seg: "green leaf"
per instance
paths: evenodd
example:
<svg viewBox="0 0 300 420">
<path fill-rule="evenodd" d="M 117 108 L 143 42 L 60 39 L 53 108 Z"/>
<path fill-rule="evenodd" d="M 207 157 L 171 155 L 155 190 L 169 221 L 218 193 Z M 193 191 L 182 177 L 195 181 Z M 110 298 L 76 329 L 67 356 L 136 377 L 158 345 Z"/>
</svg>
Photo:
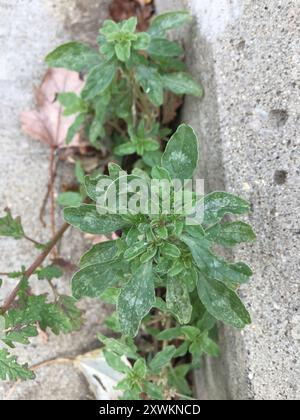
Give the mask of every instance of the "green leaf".
<svg viewBox="0 0 300 420">
<path fill-rule="evenodd" d="M 150 35 L 144 32 L 142 33 L 138 33 L 137 35 L 137 39 L 138 40 L 134 41 L 133 46 L 135 50 L 146 50 L 148 47 L 151 40 L 151 39 Z"/>
<path fill-rule="evenodd" d="M 186 284 L 182 282 L 179 278 L 168 278 L 167 285 L 167 293 L 166 298 L 167 308 L 173 313 L 174 313 L 177 319 L 180 324 L 186 324 L 190 322 L 193 308 L 191 304 L 188 290 Z"/>
<path fill-rule="evenodd" d="M 93 201 L 97 202 L 98 199 L 104 195 L 105 191 L 104 192 L 102 188 L 99 188 L 99 184 L 101 187 L 100 181 L 107 181 L 108 185 L 113 182 L 108 176 L 104 175 L 101 174 L 96 177 L 88 176 L 86 176 L 84 181 L 85 187 L 87 194 Z"/>
<path fill-rule="evenodd" d="M 105 325 L 112 331 L 116 333 L 120 333 L 122 332 L 116 312 L 113 313 L 113 314 L 105 318 Z M 103 300 L 103 294 L 101 297 L 101 300 Z"/>
<path fill-rule="evenodd" d="M 22 365 L 18 364 L 15 357 L 10 355 L 6 349 L 0 349 L 0 379 L 4 381 L 9 380 L 15 381 L 19 379 L 24 380 L 31 380 L 35 378 L 35 376 L 33 372 L 29 370 L 27 365 Z"/>
<path fill-rule="evenodd" d="M 110 351 L 104 350 L 103 353 L 106 361 L 109 366 L 116 371 L 124 374 L 128 373 L 130 369 L 129 368 L 122 360 L 122 357 Z"/>
<path fill-rule="evenodd" d="M 229 289 L 222 283 L 216 280 L 207 277 L 202 273 L 200 273 L 197 287 L 200 300 L 210 314 L 218 320 L 239 329 L 243 329 L 247 325 L 251 324 L 251 317 L 238 296 L 235 292 Z"/>
<path fill-rule="evenodd" d="M 4 317 L 0 317 L 0 337 L 5 344 L 11 347 L 14 347 L 13 343 L 29 344 L 29 338 L 37 336 L 38 334 L 36 327 L 36 322 L 41 319 L 39 311 L 32 307 L 31 303 L 30 301 L 25 309 L 12 309 L 7 312 Z"/>
<path fill-rule="evenodd" d="M 216 320 L 209 312 L 205 310 L 203 314 L 197 323 L 197 327 L 198 327 L 201 332 L 202 330 L 202 332 L 206 330 L 209 331 L 216 325 Z"/>
<path fill-rule="evenodd" d="M 85 177 L 85 173 L 84 168 L 83 168 L 81 163 L 80 160 L 77 160 L 75 164 L 75 175 L 77 180 L 79 184 L 83 184 L 84 182 Z"/>
<path fill-rule="evenodd" d="M 136 145 L 131 142 L 127 142 L 118 146 L 114 149 L 114 154 L 117 156 L 122 156 L 131 155 L 135 153 L 136 153 Z"/>
<path fill-rule="evenodd" d="M 136 243 L 126 250 L 124 254 L 124 259 L 130 261 L 142 254 L 147 250 L 148 244 L 147 242 L 141 241 Z"/>
<path fill-rule="evenodd" d="M 62 193 L 58 195 L 58 200 L 57 198 L 58 204 L 62 207 L 67 207 L 72 206 L 76 207 L 80 205 L 82 203 L 83 199 L 81 194 L 77 192 L 74 192 L 70 191 L 68 192 Z"/>
<path fill-rule="evenodd" d="M 187 338 L 188 340 L 193 341 L 198 337 L 200 336 L 200 331 L 198 328 L 191 326 L 185 326 L 181 328 L 182 331 Z"/>
<path fill-rule="evenodd" d="M 116 243 L 116 241 L 109 241 L 97 244 L 91 248 L 88 252 L 83 255 L 80 261 L 80 267 L 83 268 L 90 265 L 97 264 L 107 263 L 112 261 L 117 258 L 118 250 Z"/>
<path fill-rule="evenodd" d="M 168 275 L 171 277 L 175 277 L 182 273 L 183 269 L 184 271 L 184 266 L 182 261 L 178 259 L 177 259 L 172 266 L 168 272 Z M 186 282 L 185 278 L 184 281 Z M 185 275 L 184 277 L 186 277 Z"/>
<path fill-rule="evenodd" d="M 107 351 L 110 351 L 120 356 L 125 356 L 131 359 L 137 359 L 138 357 L 136 350 L 137 349 L 132 346 L 125 343 L 120 341 L 113 338 L 108 338 L 103 335 L 99 333 L 97 337 L 101 343 L 102 342 L 105 346 Z"/>
<path fill-rule="evenodd" d="M 145 151 L 147 152 L 151 152 L 159 150 L 160 146 L 157 140 L 151 139 L 144 139 L 143 144 L 142 142 Z M 143 154 L 144 153 L 140 154 L 143 155 Z"/>
<path fill-rule="evenodd" d="M 145 382 L 144 385 L 144 390 L 147 395 L 153 400 L 159 401 L 160 400 L 164 400 L 164 392 L 163 385 L 158 385 L 154 383 L 150 382 Z"/>
<path fill-rule="evenodd" d="M 78 207 L 72 207 L 64 209 L 64 216 L 65 220 L 73 226 L 87 233 L 96 234 L 106 234 L 120 230 L 128 226 L 128 222 L 125 222 L 120 215 L 114 214 L 105 214 L 103 215 L 98 213 L 96 206 L 84 204 Z"/>
<path fill-rule="evenodd" d="M 239 263 L 229 264 L 228 264 L 230 269 L 231 269 L 236 272 L 239 273 L 240 276 L 236 279 L 236 283 L 241 284 L 246 283 L 250 280 L 248 279 L 253 276 L 253 272 L 251 268 L 246 264 L 242 262 L 237 262 Z"/>
<path fill-rule="evenodd" d="M 143 233 L 141 236 L 141 233 L 137 227 L 133 226 L 132 226 L 126 235 L 126 245 L 129 247 L 133 246 L 136 242 L 137 243 L 140 237 L 144 237 Z"/>
<path fill-rule="evenodd" d="M 221 224 L 216 224 L 206 231 L 206 236 L 208 240 L 215 242 L 223 246 L 227 247 L 231 247 L 241 243 L 251 242 L 255 240 L 256 236 L 251 226 L 243 222 L 231 222 L 227 223 Z"/>
<path fill-rule="evenodd" d="M 87 105 L 86 104 L 78 95 L 73 92 L 64 92 L 66 93 L 61 93 L 58 95 L 58 99 L 65 109 L 63 115 L 65 116 L 69 116 L 78 113 L 84 113 L 88 111 Z"/>
<path fill-rule="evenodd" d="M 79 330 L 83 323 L 82 314 L 81 310 L 76 307 L 76 301 L 73 297 L 61 295 L 55 305 L 49 304 L 48 308 L 53 309 L 49 312 L 52 313 L 52 319 L 50 322 L 51 316 L 47 313 L 45 314 L 47 326 L 51 328 L 54 333 L 58 335 L 61 331 L 66 334 L 75 331 Z M 43 328 L 43 321 L 40 326 Z"/>
<path fill-rule="evenodd" d="M 160 166 L 161 162 L 162 154 L 163 153 L 159 150 L 152 152 L 146 152 L 143 156 L 142 158 L 146 165 L 150 166 L 148 167 Z"/>
<path fill-rule="evenodd" d="M 149 365 L 150 369 L 154 372 L 158 372 L 164 367 L 170 363 L 176 352 L 176 350 L 175 346 L 171 345 L 172 346 L 167 346 L 164 350 L 156 354 L 154 358 L 151 361 Z"/>
<path fill-rule="evenodd" d="M 75 301 L 72 297 L 66 296 L 60 296 L 57 302 L 53 303 L 47 303 L 45 294 L 38 296 L 29 296 L 26 308 L 23 313 L 19 312 L 25 322 L 23 317 L 35 319 L 39 322 L 40 328 L 44 331 L 49 328 L 57 335 L 61 333 L 69 333 L 80 328 L 82 323 L 81 316 L 81 312 L 75 305 Z"/>
<path fill-rule="evenodd" d="M 130 58 L 131 52 L 131 42 L 129 41 L 125 42 L 120 42 L 116 43 L 115 48 L 116 55 L 119 60 L 123 62 L 127 62 Z"/>
<path fill-rule="evenodd" d="M 73 296 L 77 299 L 84 297 L 89 297 L 93 298 L 100 297 L 104 293 L 106 289 L 115 285 L 120 281 L 124 280 L 124 273 L 121 265 L 117 262 L 113 262 L 107 263 L 103 263 L 90 265 L 85 267 L 76 273 L 73 277 L 72 282 L 72 286 Z"/>
<path fill-rule="evenodd" d="M 137 27 L 138 21 L 136 16 L 134 16 L 130 18 L 126 20 L 125 20 L 121 23 L 121 27 L 123 32 L 126 31 L 127 32 L 133 33 L 135 32 Z"/>
<path fill-rule="evenodd" d="M 203 91 L 199 84 L 187 73 L 183 72 L 176 73 L 170 73 L 162 76 L 163 84 L 164 88 L 180 96 L 185 94 L 194 96 L 199 97 L 203 96 Z"/>
<path fill-rule="evenodd" d="M 175 328 L 170 328 L 166 330 L 159 333 L 155 338 L 158 340 L 173 340 L 181 336 L 182 336 L 182 327 L 173 327 Z"/>
<path fill-rule="evenodd" d="M 106 61 L 110 60 L 115 57 L 115 48 L 114 43 L 110 43 L 103 41 L 103 42 L 100 47 L 100 51 L 101 55 L 103 55 Z"/>
<path fill-rule="evenodd" d="M 41 319 L 40 314 L 41 308 L 45 303 L 45 297 L 40 297 L 35 299 L 29 298 L 25 309 L 12 309 L 5 315 L 6 327 L 7 329 L 10 328 L 18 327 L 26 325 L 33 325 Z"/>
<path fill-rule="evenodd" d="M 117 164 L 113 162 L 110 162 L 108 165 L 108 169 L 109 175 L 112 180 L 114 180 L 118 179 L 123 171 L 123 169 Z"/>
<path fill-rule="evenodd" d="M 5 324 L 5 319 L 4 317 L 0 315 L 0 341 L 5 335 L 5 329 L 6 331 Z M 1 286 L 3 284 L 0 284 L 0 288 Z"/>
<path fill-rule="evenodd" d="M 138 81 L 149 98 L 150 100 L 155 106 L 159 107 L 164 103 L 163 87 L 162 80 L 157 70 L 151 67 L 147 67 L 140 64 L 136 69 L 136 76 Z"/>
<path fill-rule="evenodd" d="M 155 232 L 159 238 L 163 240 L 167 240 L 169 236 L 169 234 L 168 230 L 166 226 L 160 226 L 155 229 Z"/>
<path fill-rule="evenodd" d="M 151 175 L 152 179 L 165 180 L 169 180 L 171 179 L 168 170 L 159 166 L 156 166 L 152 168 Z"/>
<path fill-rule="evenodd" d="M 201 241 L 202 240 L 203 240 L 205 236 L 205 232 L 201 225 L 186 225 L 184 228 L 184 232 L 186 233 L 190 236 Z"/>
<path fill-rule="evenodd" d="M 220 349 L 217 343 L 216 343 L 208 336 L 208 332 L 205 332 L 202 336 L 191 345 L 190 349 L 191 353 L 197 353 L 200 347 L 202 351 L 212 357 L 219 357 L 220 355 Z"/>
<path fill-rule="evenodd" d="M 37 271 L 37 275 L 39 280 L 50 280 L 60 278 L 63 276 L 63 272 L 61 268 L 54 265 L 51 265 L 40 269 Z"/>
<path fill-rule="evenodd" d="M 252 273 L 248 266 L 242 263 L 237 264 L 229 264 L 216 256 L 209 250 L 205 241 L 200 241 L 193 237 L 183 236 L 181 238 L 185 244 L 189 247 L 194 260 L 199 270 L 207 276 L 225 283 L 228 286 L 235 284 L 240 284 L 247 283 Z"/>
<path fill-rule="evenodd" d="M 176 352 L 174 356 L 174 358 L 180 357 L 184 357 L 188 353 L 189 347 L 190 342 L 186 341 L 180 345 L 176 350 Z"/>
<path fill-rule="evenodd" d="M 147 373 L 147 366 L 145 360 L 141 358 L 136 361 L 133 367 L 133 373 L 135 377 L 139 379 L 143 379 L 146 377 Z"/>
<path fill-rule="evenodd" d="M 157 250 L 156 246 L 150 246 L 148 250 L 141 256 L 140 260 L 142 264 L 143 264 L 152 260 L 155 256 L 157 252 Z"/>
<path fill-rule="evenodd" d="M 9 237 L 11 237 L 18 240 L 18 239 L 22 239 L 24 237 L 24 233 L 20 217 L 15 218 L 14 220 L 9 209 L 4 209 L 7 214 L 4 218 L 0 218 L 0 236 Z"/>
<path fill-rule="evenodd" d="M 100 148 L 99 144 L 99 140 L 105 136 L 105 129 L 103 125 L 103 122 L 96 117 L 92 120 L 92 121 L 89 128 L 88 135 L 91 145 L 98 149 Z"/>
<path fill-rule="evenodd" d="M 155 302 L 155 294 L 154 279 L 152 273 L 152 263 L 150 262 L 140 266 L 138 270 L 134 273 L 130 282 L 123 288 L 119 297 L 117 309 L 118 310 L 120 326 L 124 334 L 134 337 L 137 335 L 141 321 L 151 310 Z"/>
<path fill-rule="evenodd" d="M 89 131 L 89 141 L 94 147 L 99 148 L 98 140 L 105 136 L 105 128 L 104 126 L 106 119 L 108 109 L 111 99 L 111 93 L 107 91 L 101 95 L 97 100 L 95 107 L 95 116 L 90 126 Z"/>
<path fill-rule="evenodd" d="M 19 343 L 24 345 L 28 345 L 30 343 L 29 338 L 36 337 L 38 336 L 38 332 L 36 326 L 32 325 L 19 325 L 14 328 L 9 329 L 9 330 L 2 340 L 5 344 L 13 348 L 14 347 L 13 343 Z"/>
<path fill-rule="evenodd" d="M 189 364 L 183 364 L 169 370 L 168 380 L 169 386 L 178 390 L 181 394 L 186 395 L 188 396 L 192 394 L 192 392 L 189 384 L 186 379 L 187 374 L 189 373 L 191 369 L 191 365 Z"/>
<path fill-rule="evenodd" d="M 140 389 L 134 389 L 132 390 L 126 389 L 123 394 L 121 398 L 120 396 L 120 400 L 127 401 L 137 401 L 142 400 L 141 395 L 140 397 L 141 393 Z M 131 387 L 131 383 L 129 383 L 127 387 L 129 388 Z M 121 389 L 119 388 L 118 388 L 121 383 L 119 383 L 116 388 L 117 389 Z"/>
<path fill-rule="evenodd" d="M 65 142 L 66 144 L 70 144 L 74 138 L 76 134 L 80 131 L 83 124 L 85 122 L 86 116 L 85 114 L 79 114 L 76 118 L 74 122 L 70 127 L 68 130 Z"/>
<path fill-rule="evenodd" d="M 110 86 L 116 74 L 117 68 L 115 63 L 107 62 L 109 63 L 102 63 L 96 66 L 91 70 L 89 74 L 84 88 L 81 94 L 84 100 L 91 100 L 100 95 Z"/>
<path fill-rule="evenodd" d="M 214 192 L 204 197 L 204 225 L 212 225 L 217 223 L 221 221 L 225 215 L 229 214 L 238 215 L 242 215 L 250 211 L 250 204 L 246 201 L 238 197 L 228 193 L 224 192 Z"/>
<path fill-rule="evenodd" d="M 47 64 L 51 67 L 58 68 L 64 68 L 75 71 L 80 72 L 87 70 L 94 66 L 100 62 L 100 57 L 99 53 L 95 50 L 84 44 L 77 42 L 69 42 L 69 43 L 62 45 L 56 49 L 47 56 L 45 60 Z"/>
<path fill-rule="evenodd" d="M 181 272 L 182 279 L 186 285 L 190 293 L 191 293 L 195 290 L 198 278 L 198 272 L 195 266 L 193 264 L 192 266 L 185 270 L 184 271 L 183 273 Z M 170 272 L 169 275 L 171 276 Z"/>
<path fill-rule="evenodd" d="M 179 258 L 181 254 L 180 250 L 179 249 L 176 245 L 166 242 L 161 247 L 161 251 L 163 254 L 164 255 L 171 258 Z"/>
<path fill-rule="evenodd" d="M 115 305 L 117 304 L 118 298 L 120 294 L 121 290 L 122 289 L 111 287 L 113 288 L 110 288 L 106 289 L 104 293 L 102 293 L 101 297 L 100 297 L 102 301 L 108 304 Z"/>
<path fill-rule="evenodd" d="M 104 21 L 102 27 L 99 32 L 105 36 L 109 36 L 113 34 L 118 33 L 120 30 L 118 23 L 117 23 L 112 20 L 109 19 Z"/>
<path fill-rule="evenodd" d="M 159 36 L 164 35 L 168 30 L 175 29 L 179 28 L 188 22 L 192 18 L 188 11 L 179 11 L 169 12 L 156 16 L 152 21 L 148 32 L 152 35 Z"/>
<path fill-rule="evenodd" d="M 181 46 L 176 42 L 169 41 L 168 39 L 164 38 L 152 38 L 147 50 L 150 55 L 150 56 L 171 57 L 169 58 L 181 56 L 184 52 Z"/>
<path fill-rule="evenodd" d="M 166 303 L 162 298 L 158 297 L 158 299 L 157 297 L 154 304 L 154 308 L 155 308 L 163 312 L 168 310 L 167 309 Z"/>
<path fill-rule="evenodd" d="M 190 126 L 182 124 L 168 142 L 165 152 L 162 157 L 162 166 L 167 169 L 173 179 L 187 180 L 192 179 L 198 164 L 198 141 L 194 131 Z"/>
</svg>

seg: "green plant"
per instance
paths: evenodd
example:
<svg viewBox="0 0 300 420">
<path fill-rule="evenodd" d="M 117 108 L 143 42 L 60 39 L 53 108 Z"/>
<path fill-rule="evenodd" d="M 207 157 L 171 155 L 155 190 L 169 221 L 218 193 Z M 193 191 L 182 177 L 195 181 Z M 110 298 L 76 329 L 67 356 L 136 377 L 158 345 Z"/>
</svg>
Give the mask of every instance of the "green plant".
<svg viewBox="0 0 300 420">
<path fill-rule="evenodd" d="M 76 114 L 76 119 L 67 136 L 67 141 L 71 141 L 76 131 L 83 130 L 93 146 L 100 149 L 103 140 L 108 141 L 114 162 L 109 164 L 106 173 L 96 172 L 86 176 L 77 164 L 76 172 L 80 187 L 81 198 L 73 194 L 61 197 L 60 201 L 63 206 L 66 223 L 49 244 L 42 245 L 26 236 L 19 219 L 13 219 L 10 213 L 0 220 L 0 235 L 31 240 L 42 253 L 28 270 L 22 269 L 17 273 L 5 273 L 9 278 L 20 278 L 19 282 L 2 306 L 0 320 L 0 337 L 6 346 L 13 347 L 15 343 L 27 344 L 30 337 L 37 335 L 37 323 L 43 331 L 49 328 L 56 334 L 69 332 L 81 327 L 81 313 L 76 307 L 76 301 L 85 297 L 101 299 L 117 309 L 105 322 L 114 334 L 114 338 L 98 334 L 108 364 L 125 377 L 117 386 L 123 393 L 123 399 L 192 399 L 191 387 L 187 379 L 188 372 L 199 366 L 203 353 L 216 358 L 219 354 L 216 325 L 218 320 L 241 330 L 252 321 L 236 292 L 240 285 L 248 282 L 252 274 L 251 270 L 245 263 L 230 263 L 215 254 L 215 245 L 230 247 L 255 240 L 255 234 L 247 223 L 223 221 L 226 215 L 242 215 L 250 211 L 250 205 L 242 199 L 223 192 L 215 192 L 202 197 L 190 190 L 191 204 L 204 209 L 203 223 L 189 224 L 190 206 L 180 212 L 176 211 L 176 197 L 183 193 L 175 181 L 192 179 L 198 164 L 198 141 L 192 128 L 181 124 L 164 147 L 169 131 L 160 125 L 160 107 L 164 101 L 164 90 L 170 90 L 177 95 L 190 94 L 201 96 L 202 90 L 184 70 L 183 52 L 180 46 L 166 38 L 166 31 L 187 22 L 190 16 L 184 11 L 157 16 L 153 21 L 147 33 L 136 33 L 137 20 L 133 18 L 119 24 L 112 21 L 105 21 L 99 37 L 100 53 L 83 44 L 73 42 L 59 47 L 45 59 L 49 65 L 87 73 L 86 83 L 80 97 L 70 92 L 58 96 L 65 109 L 65 115 Z M 73 297 L 59 296 L 52 280 L 61 277 L 63 272 L 54 265 L 44 266 L 44 261 L 70 225 L 94 235 L 122 232 L 118 239 L 95 245 L 80 261 L 80 268 L 72 279 Z M 114 187 L 118 204 L 125 194 L 118 187 L 124 181 L 143 181 L 146 191 L 150 190 L 152 180 L 168 180 L 170 187 L 170 213 L 163 212 L 164 196 L 163 187 L 155 191 L 159 203 L 157 212 L 151 212 L 152 198 L 141 200 L 141 192 L 127 191 L 127 200 L 134 199 L 145 211 L 112 212 L 101 214 L 98 202 L 104 203 Z M 25 366 L 20 366 L 5 348 L 0 353 L 0 379 L 32 379 L 33 373 Z M 29 278 L 34 274 L 42 281 L 47 281 L 54 293 L 54 300 L 30 294 Z M 121 156 L 134 155 L 134 165 L 126 168 Z M 105 180 L 107 189 L 99 189 L 99 182 Z M 124 356 L 131 362 L 126 363 Z"/>
<path fill-rule="evenodd" d="M 142 159 L 145 165 L 160 161 L 160 141 L 166 138 L 169 132 L 161 127 L 159 123 L 160 108 L 164 102 L 164 91 L 171 91 L 177 95 L 190 94 L 201 97 L 203 91 L 186 71 L 182 59 L 184 52 L 180 45 L 166 39 L 166 31 L 186 22 L 191 18 L 186 12 L 168 14 L 165 19 L 154 18 L 148 32 L 136 33 L 137 20 L 135 17 L 118 24 L 112 21 L 105 21 L 100 31 L 99 42 L 99 52 L 81 43 L 73 42 L 63 45 L 48 55 L 46 59 L 47 64 L 52 67 L 62 67 L 70 70 L 87 72 L 86 83 L 80 97 L 73 93 L 63 93 L 58 97 L 65 109 L 65 115 L 78 114 L 67 136 L 67 142 L 71 142 L 74 136 L 79 130 L 83 129 L 92 145 L 97 148 L 101 148 L 101 140 L 109 139 L 113 155 L 122 156 L 137 153 Z"/>
</svg>

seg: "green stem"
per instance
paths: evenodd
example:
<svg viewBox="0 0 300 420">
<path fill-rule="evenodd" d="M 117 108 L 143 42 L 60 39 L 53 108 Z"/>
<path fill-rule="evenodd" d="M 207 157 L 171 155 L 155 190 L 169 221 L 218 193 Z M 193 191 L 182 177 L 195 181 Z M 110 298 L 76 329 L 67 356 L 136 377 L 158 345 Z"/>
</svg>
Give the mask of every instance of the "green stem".
<svg viewBox="0 0 300 420">
<path fill-rule="evenodd" d="M 24 239 L 25 239 L 30 242 L 37 246 L 41 246 L 42 244 L 33 239 L 26 235 L 24 235 Z"/>
</svg>

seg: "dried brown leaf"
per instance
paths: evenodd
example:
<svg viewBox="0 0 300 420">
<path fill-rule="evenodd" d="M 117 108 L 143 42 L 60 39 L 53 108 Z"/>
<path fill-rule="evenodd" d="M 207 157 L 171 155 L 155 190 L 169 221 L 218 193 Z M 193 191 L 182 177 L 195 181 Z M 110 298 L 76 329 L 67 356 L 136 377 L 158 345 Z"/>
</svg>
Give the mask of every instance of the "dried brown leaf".
<svg viewBox="0 0 300 420">
<path fill-rule="evenodd" d="M 119 236 L 115 233 L 113 232 L 111 235 L 107 236 L 103 235 L 99 235 L 85 234 L 85 239 L 89 240 L 93 245 L 100 244 L 98 243 L 103 243 L 108 241 L 115 240 L 119 239 Z"/>
<path fill-rule="evenodd" d="M 183 101 L 182 97 L 176 95 L 171 92 L 166 92 L 165 97 L 165 99 L 163 107 L 163 123 L 164 125 L 168 125 L 173 122 L 176 118 L 177 117 L 179 108 L 183 105 Z"/>
<path fill-rule="evenodd" d="M 134 0 L 142 6 L 142 7 L 152 3 L 152 0 Z"/>
<path fill-rule="evenodd" d="M 60 148 L 68 147 L 65 142 L 68 130 L 75 120 L 75 116 L 67 117 L 63 115 L 63 109 L 57 99 L 58 94 L 64 92 L 73 92 L 79 94 L 84 86 L 84 82 L 80 77 L 78 73 L 62 69 L 49 69 L 46 74 L 42 82 L 41 86 L 35 89 L 35 93 L 37 104 L 37 109 L 29 111 L 23 112 L 21 116 L 21 120 L 22 130 L 28 135 L 34 139 L 39 140 L 51 147 Z M 71 144 L 71 147 L 78 147 L 80 144 L 80 136 L 77 134 Z"/>
<path fill-rule="evenodd" d="M 71 274 L 78 270 L 78 266 L 70 261 L 62 258 L 56 258 L 52 260 L 52 264 L 57 266 L 61 268 L 66 274 Z"/>
<path fill-rule="evenodd" d="M 135 15 L 138 19 L 138 30 L 143 31 L 147 30 L 149 26 L 150 20 L 154 12 L 153 0 L 113 0 L 110 9 L 110 14 L 111 18 L 117 22 L 127 19 Z"/>
</svg>

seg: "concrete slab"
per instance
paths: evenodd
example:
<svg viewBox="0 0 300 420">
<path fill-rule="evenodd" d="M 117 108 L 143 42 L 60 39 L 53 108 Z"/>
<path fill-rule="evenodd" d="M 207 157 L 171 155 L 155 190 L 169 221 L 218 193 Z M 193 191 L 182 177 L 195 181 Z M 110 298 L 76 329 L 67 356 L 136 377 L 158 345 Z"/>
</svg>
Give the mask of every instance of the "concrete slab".
<svg viewBox="0 0 300 420">
<path fill-rule="evenodd" d="M 298 0 L 254 2 L 250 0 L 210 0 L 163 1 L 157 0 L 158 12 L 188 7 L 194 16 L 194 23 L 185 34 L 187 57 L 191 71 L 205 87 L 205 99 L 201 102 L 189 98 L 186 102 L 183 121 L 192 124 L 200 136 L 202 152 L 202 166 L 200 174 L 206 176 L 208 190 L 223 189 L 250 199 L 254 210 L 247 220 L 253 224 L 258 236 L 257 244 L 234 250 L 235 260 L 246 260 L 254 267 L 255 275 L 251 284 L 242 288 L 241 292 L 253 317 L 253 324 L 242 333 L 225 328 L 220 332 L 224 355 L 217 361 L 206 360 L 204 370 L 199 377 L 199 396 L 204 399 L 264 399 L 295 400 L 300 398 L 299 293 L 300 289 L 299 276 L 300 236 L 299 214 L 300 204 L 300 141 L 299 131 L 300 113 L 300 61 L 298 43 L 300 32 L 299 22 L 300 4 Z"/>
</svg>

